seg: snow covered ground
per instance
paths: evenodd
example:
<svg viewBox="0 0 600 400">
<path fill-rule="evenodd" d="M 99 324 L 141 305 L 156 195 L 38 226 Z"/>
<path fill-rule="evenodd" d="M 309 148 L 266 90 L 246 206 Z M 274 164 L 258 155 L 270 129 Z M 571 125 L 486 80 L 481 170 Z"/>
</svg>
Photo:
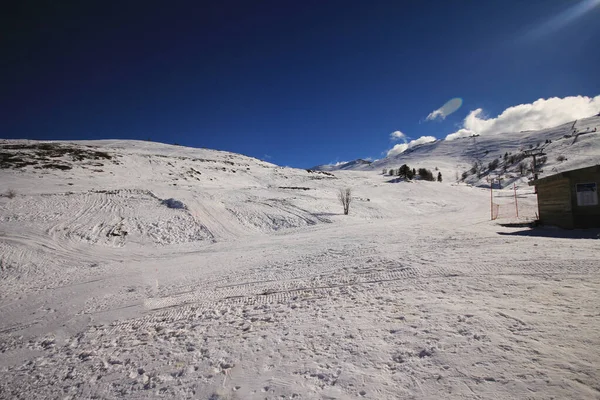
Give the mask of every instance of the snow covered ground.
<svg viewBox="0 0 600 400">
<path fill-rule="evenodd" d="M 450 182 L 392 182 L 378 170 L 326 173 L 284 168 L 237 154 L 135 141 L 105 141 L 47 144 L 5 141 L 0 142 L 0 188 L 0 277 L 0 399 L 62 398 L 299 399 L 493 398 L 497 399 L 600 398 L 600 309 L 599 232 L 502 227 L 490 219 L 490 190 Z M 535 196 L 523 184 L 518 192 L 521 217 L 535 215 Z M 344 186 L 354 189 L 350 215 L 343 216 L 335 195 Z M 510 202 L 511 190 L 498 191 L 496 202 Z"/>
</svg>

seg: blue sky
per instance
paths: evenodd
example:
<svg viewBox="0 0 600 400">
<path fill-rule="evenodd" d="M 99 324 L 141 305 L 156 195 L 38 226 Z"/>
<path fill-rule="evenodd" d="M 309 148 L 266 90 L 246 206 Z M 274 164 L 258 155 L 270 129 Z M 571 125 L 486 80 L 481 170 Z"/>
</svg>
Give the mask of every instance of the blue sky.
<svg viewBox="0 0 600 400">
<path fill-rule="evenodd" d="M 228 1 L 212 2 L 82 2 L 68 7 L 41 2 L 39 7 L 18 6 L 3 16 L 6 67 L 1 77 L 0 137 L 48 140 L 118 138 L 143 139 L 238 152 L 283 165 L 306 167 L 328 162 L 368 157 L 379 158 L 393 146 L 389 133 L 399 130 L 412 139 L 424 136 L 443 137 L 458 130 L 469 112 L 479 108 L 488 116 L 496 116 L 508 107 L 544 98 L 600 94 L 600 1 L 517 0 L 463 1 Z M 427 115 L 455 96 L 465 100 L 461 108 L 444 120 L 425 121 Z"/>
</svg>

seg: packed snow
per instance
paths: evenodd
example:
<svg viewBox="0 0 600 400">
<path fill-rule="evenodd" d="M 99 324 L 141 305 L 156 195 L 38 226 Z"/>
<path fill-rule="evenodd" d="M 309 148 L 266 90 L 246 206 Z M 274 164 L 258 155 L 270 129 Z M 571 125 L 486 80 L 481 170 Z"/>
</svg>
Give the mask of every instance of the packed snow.
<svg viewBox="0 0 600 400">
<path fill-rule="evenodd" d="M 458 182 L 452 177 L 457 164 L 469 168 L 468 149 L 459 146 L 473 139 L 459 139 L 442 146 L 435 143 L 416 147 L 400 159 L 365 170 L 327 172 L 284 168 L 239 154 L 137 141 L 44 142 L 0 140 L 0 399 L 62 398 L 301 399 L 493 398 L 497 399 L 600 398 L 600 284 L 598 231 L 565 231 L 549 228 L 510 228 L 490 220 L 490 190 L 477 182 Z M 598 133 L 590 133 L 567 142 L 562 129 L 546 149 L 565 155 L 571 165 L 597 160 Z M 512 207 L 512 196 L 518 197 L 521 222 L 535 218 L 536 199 L 525 177 L 496 192 L 494 201 Z M 381 168 L 407 163 L 443 171 L 443 182 L 402 181 L 383 174 Z M 345 216 L 336 196 L 341 188 L 352 188 L 350 214 Z M 522 145 L 496 142 L 497 157 Z M 428 157 L 409 159 L 425 149 L 435 149 Z M 551 168 L 561 167 L 553 152 Z M 588 148 L 587 159 L 577 156 Z"/>
</svg>

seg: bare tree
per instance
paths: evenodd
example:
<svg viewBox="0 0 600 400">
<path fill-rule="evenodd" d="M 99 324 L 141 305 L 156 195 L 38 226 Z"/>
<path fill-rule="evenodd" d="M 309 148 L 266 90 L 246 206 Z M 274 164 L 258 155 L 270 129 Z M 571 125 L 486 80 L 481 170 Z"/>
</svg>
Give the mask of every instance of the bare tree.
<svg viewBox="0 0 600 400">
<path fill-rule="evenodd" d="M 351 190 L 350 188 L 346 188 L 344 189 L 340 189 L 338 194 L 338 198 L 343 207 L 344 211 L 344 215 L 348 215 L 351 201 L 352 199 L 351 194 Z"/>
</svg>

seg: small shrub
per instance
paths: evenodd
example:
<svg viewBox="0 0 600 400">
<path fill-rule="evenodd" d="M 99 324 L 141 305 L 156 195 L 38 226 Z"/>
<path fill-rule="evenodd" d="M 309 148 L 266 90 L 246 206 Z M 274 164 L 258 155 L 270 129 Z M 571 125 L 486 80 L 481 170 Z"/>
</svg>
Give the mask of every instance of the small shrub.
<svg viewBox="0 0 600 400">
<path fill-rule="evenodd" d="M 563 155 L 559 155 L 557 158 L 558 163 L 559 162 L 562 162 L 568 159 Z"/>
<path fill-rule="evenodd" d="M 15 197 L 16 197 L 16 192 L 14 190 L 10 189 L 6 191 L 3 196 L 8 198 L 11 199 Z"/>
</svg>

